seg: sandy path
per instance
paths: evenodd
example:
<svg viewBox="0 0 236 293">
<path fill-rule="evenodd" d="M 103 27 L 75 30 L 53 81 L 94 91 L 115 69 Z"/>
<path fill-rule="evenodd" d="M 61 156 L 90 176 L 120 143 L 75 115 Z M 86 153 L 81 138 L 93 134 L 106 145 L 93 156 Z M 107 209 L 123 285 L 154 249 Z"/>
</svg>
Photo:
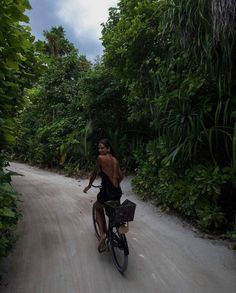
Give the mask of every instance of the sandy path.
<svg viewBox="0 0 236 293">
<path fill-rule="evenodd" d="M 135 221 L 130 224 L 130 230 L 127 235 L 130 249 L 129 264 L 125 276 L 120 275 L 112 263 L 111 257 L 108 252 L 101 254 L 97 252 L 97 241 L 94 235 L 91 219 L 91 209 L 97 190 L 93 189 L 87 194 L 83 194 L 82 190 L 88 180 L 79 181 L 22 164 L 12 162 L 10 169 L 24 176 L 13 176 L 13 185 L 16 190 L 22 193 L 21 209 L 23 214 L 18 226 L 19 239 L 15 249 L 11 255 L 1 263 L 1 268 L 4 272 L 4 281 L 6 285 L 0 287 L 0 293 L 96 293 L 115 292 L 140 293 L 203 293 L 236 293 L 236 272 L 235 253 L 220 242 L 200 238 L 190 229 L 182 224 L 177 218 L 161 214 L 150 204 L 139 201 L 131 191 L 130 181 L 127 177 L 122 184 L 126 197 L 137 203 Z"/>
</svg>

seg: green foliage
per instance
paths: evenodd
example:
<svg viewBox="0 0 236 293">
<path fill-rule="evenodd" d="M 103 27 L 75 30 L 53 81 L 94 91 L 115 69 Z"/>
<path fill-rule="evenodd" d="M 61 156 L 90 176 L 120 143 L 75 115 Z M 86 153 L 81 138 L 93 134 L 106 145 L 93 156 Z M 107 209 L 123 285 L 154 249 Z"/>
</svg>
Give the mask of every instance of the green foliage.
<svg viewBox="0 0 236 293">
<path fill-rule="evenodd" d="M 26 95 L 29 102 L 26 108 L 19 117 L 17 143 L 15 147 L 15 152 L 20 159 L 44 166 L 55 167 L 61 167 L 66 163 L 74 162 L 79 160 L 78 147 L 81 149 L 84 142 L 83 134 L 86 123 L 82 117 L 81 108 L 80 81 L 82 77 L 90 68 L 90 64 L 84 56 L 78 56 L 77 52 L 73 45 L 65 38 L 63 27 L 54 28 L 49 32 L 47 32 L 47 37 L 51 36 L 57 40 L 57 53 L 48 52 L 47 59 L 47 66 L 41 78 L 36 87 L 28 91 Z M 46 48 L 51 45 L 47 43 Z M 83 157 L 83 162 L 87 159 Z M 41 51 L 44 51 L 42 47 Z"/>
<path fill-rule="evenodd" d="M 145 196 L 155 196 L 161 205 L 179 210 L 182 214 L 196 219 L 202 227 L 216 227 L 229 219 L 228 214 L 235 212 L 236 202 L 234 198 L 235 188 L 233 177 L 228 175 L 228 180 L 224 179 L 223 171 L 226 166 L 233 171 L 235 167 L 234 111 L 236 107 L 235 58 L 236 49 L 235 42 L 236 31 L 230 27 L 232 14 L 235 9 L 235 3 L 223 1 L 222 7 L 215 2 L 211 5 L 206 1 L 191 1 L 187 0 L 175 1 L 133 1 L 121 0 L 117 8 L 111 9 L 108 21 L 103 27 L 104 64 L 121 79 L 125 87 L 125 97 L 128 108 L 128 121 L 141 125 L 145 125 L 149 141 L 144 152 L 136 152 L 143 157 L 138 159 L 137 175 L 134 180 L 137 191 Z M 212 185 L 213 191 L 205 188 L 204 184 Z M 199 182 L 195 180 L 195 176 L 202 178 Z M 226 199 L 228 207 L 223 204 Z M 200 177 L 200 169 L 203 173 Z M 214 201 L 214 197 L 220 198 Z"/>
<path fill-rule="evenodd" d="M 97 64 L 92 70 L 88 71 L 84 78 L 82 80 L 81 92 L 83 111 L 83 119 L 89 123 L 90 123 L 92 129 L 90 137 L 87 138 L 90 143 L 90 150 L 95 149 L 99 140 L 103 137 L 109 137 L 113 143 L 114 148 L 116 151 L 118 156 L 121 157 L 127 158 L 127 162 L 124 158 L 123 164 L 128 168 L 130 167 L 128 160 L 130 154 L 135 143 L 136 137 L 135 138 L 136 131 L 132 125 L 128 124 L 127 117 L 127 103 L 123 97 L 124 93 L 124 88 L 120 81 L 115 77 L 113 73 L 106 69 L 103 64 Z"/>
<path fill-rule="evenodd" d="M 133 183 L 136 191 L 147 198 L 152 197 L 165 210 L 173 209 L 196 222 L 203 229 L 222 228 L 226 220 L 223 212 L 220 208 L 219 203 L 223 185 L 230 180 L 230 175 L 229 171 L 220 170 L 218 167 L 212 166 L 197 165 L 185 171 L 181 174 L 179 173 L 171 167 L 161 163 L 158 168 L 156 164 L 160 157 L 155 158 L 151 155 L 147 155 L 141 166 L 140 170 L 135 178 L 134 177 Z"/>
<path fill-rule="evenodd" d="M 19 215 L 17 209 L 17 204 L 18 196 L 13 190 L 10 184 L 10 177 L 9 173 L 4 173 L 3 168 L 7 165 L 4 151 L 15 141 L 16 127 L 16 119 L 18 112 L 23 109 L 27 101 L 24 96 L 24 92 L 26 88 L 30 88 L 37 79 L 42 69 L 42 63 L 40 57 L 37 53 L 38 45 L 34 43 L 34 38 L 31 34 L 29 26 L 25 25 L 29 20 L 24 13 L 25 9 L 30 9 L 30 3 L 26 0 L 20 0 L 12 1 L 0 0 L 0 25 L 1 29 L 0 36 L 0 66 L 1 70 L 0 75 L 0 257 L 5 256 L 8 254 L 15 240 L 14 233 Z"/>
<path fill-rule="evenodd" d="M 234 250 L 236 250 L 236 227 L 234 231 L 229 231 L 225 234 L 225 238 L 230 240 L 233 241 L 232 248 Z"/>
<path fill-rule="evenodd" d="M 24 13 L 25 10 L 30 8 L 29 2 L 25 0 L 9 1 L 0 0 L 1 9 L 0 14 L 0 25 L 1 29 L 0 38 L 0 65 L 1 69 L 0 78 L 0 148 L 14 141 L 14 127 L 15 123 L 14 118 L 16 115 L 17 111 L 23 107 L 24 103 L 23 91 L 25 87 L 30 87 L 37 77 L 39 70 L 40 58 L 36 56 L 33 44 L 34 39 L 31 34 L 28 26 L 19 23 L 28 22 L 28 17 Z"/>
<path fill-rule="evenodd" d="M 60 27 L 52 27 L 50 31 L 44 31 L 44 35 L 47 40 L 45 44 L 45 50 L 49 55 L 54 56 L 62 56 L 68 54 L 69 54 L 73 51 L 77 51 L 72 43 L 69 42 L 65 37 L 65 32 L 63 26 L 58 26 Z"/>
<path fill-rule="evenodd" d="M 64 29 L 60 27 L 45 32 L 46 42 L 37 44 L 37 48 L 41 53 L 41 57 L 47 65 L 44 73 L 39 83 L 24 96 L 29 105 L 19 118 L 19 125 L 16 151 L 17 155 L 27 161 L 43 165 L 63 168 L 68 174 L 79 173 L 84 169 L 89 168 L 94 160 L 98 141 L 102 136 L 111 138 L 125 169 L 131 171 L 136 170 L 137 174 L 134 180 L 136 191 L 146 197 L 152 196 L 165 209 L 174 209 L 196 222 L 204 229 L 223 227 L 232 223 L 236 207 L 235 192 L 236 188 L 235 177 L 235 113 L 236 105 L 235 58 L 236 54 L 235 37 L 235 26 L 232 26 L 232 11 L 236 11 L 234 1 L 221 1 L 221 7 L 216 0 L 211 6 L 207 1 L 178 0 L 147 1 L 121 0 L 116 8 L 111 8 L 108 20 L 103 26 L 102 41 L 105 49 L 102 61 L 91 66 L 84 56 L 79 56 L 77 50 L 65 37 Z"/>
<path fill-rule="evenodd" d="M 11 179 L 10 174 L 2 171 L 2 167 L 6 164 L 2 156 L 0 164 L 1 168 L 0 175 L 0 257 L 7 256 L 15 241 L 15 234 L 14 234 L 19 216 L 17 209 L 17 203 L 19 195 L 15 192 L 13 190 L 10 184 Z"/>
<path fill-rule="evenodd" d="M 232 79 L 233 67 L 229 65 L 235 51 L 235 42 L 232 38 L 232 30 L 228 37 L 218 32 L 217 36 L 225 42 L 215 44 L 213 39 L 214 27 L 212 27 L 213 18 L 207 1 L 158 1 L 141 1 L 137 2 L 122 0 L 116 9 L 111 10 L 108 22 L 104 25 L 103 34 L 103 43 L 105 47 L 104 62 L 125 82 L 127 89 L 126 95 L 129 111 L 129 120 L 144 123 L 152 129 L 155 135 L 165 136 L 169 146 L 169 155 L 165 160 L 178 161 L 186 160 L 190 161 L 195 158 L 204 150 L 205 159 L 209 159 L 220 164 L 230 161 L 232 157 L 232 141 L 233 129 L 232 110 L 236 106 L 233 91 L 235 83 Z M 223 151 L 218 152 L 224 140 Z"/>
</svg>

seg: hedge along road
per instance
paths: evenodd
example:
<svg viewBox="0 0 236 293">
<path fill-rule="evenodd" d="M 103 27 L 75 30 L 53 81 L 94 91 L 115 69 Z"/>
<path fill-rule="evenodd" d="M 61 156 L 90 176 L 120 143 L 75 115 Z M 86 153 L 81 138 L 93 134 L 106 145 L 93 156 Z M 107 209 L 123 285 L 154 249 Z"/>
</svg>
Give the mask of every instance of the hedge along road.
<svg viewBox="0 0 236 293">
<path fill-rule="evenodd" d="M 23 215 L 19 222 L 17 231 L 19 238 L 15 248 L 9 257 L 1 261 L 1 269 L 4 273 L 0 292 L 25 293 L 91 293 L 95 292 L 160 293 L 176 293 L 203 292 L 210 293 L 235 292 L 236 279 L 235 254 L 226 244 L 215 240 L 203 239 L 191 230 L 186 224 L 174 217 L 163 214 L 150 204 L 139 200 L 131 191 L 130 179 L 126 178 L 121 185 L 125 194 L 124 199 L 128 198 L 137 204 L 135 219 L 130 225 L 130 230 L 127 235 L 130 251 L 128 268 L 124 276 L 117 271 L 112 262 L 111 255 L 107 252 L 101 254 L 97 253 L 97 240 L 94 235 L 91 217 L 91 209 L 98 190 L 92 189 L 85 195 L 82 191 L 88 180 L 77 180 L 17 163 L 12 163 L 9 169 L 24 176 L 13 176 L 12 184 L 16 190 L 22 194 L 20 207 Z"/>
</svg>

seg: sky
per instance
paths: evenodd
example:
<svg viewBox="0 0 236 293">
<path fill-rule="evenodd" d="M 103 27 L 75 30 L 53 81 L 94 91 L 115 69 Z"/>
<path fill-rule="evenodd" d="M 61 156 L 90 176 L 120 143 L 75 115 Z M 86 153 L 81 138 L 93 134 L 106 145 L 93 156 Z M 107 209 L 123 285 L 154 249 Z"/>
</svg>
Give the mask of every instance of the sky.
<svg viewBox="0 0 236 293">
<path fill-rule="evenodd" d="M 30 19 L 30 25 L 32 29 L 32 34 L 38 39 L 44 40 L 43 33 L 44 30 L 50 30 L 51 26 L 64 26 L 66 38 L 75 45 L 75 47 L 79 49 L 79 54 L 85 55 L 90 61 L 94 61 L 96 57 L 102 55 L 103 48 L 100 40 L 102 27 L 101 23 L 106 22 L 108 18 L 108 11 L 109 7 L 115 7 L 119 0 L 39 0 L 29 0 L 32 9 L 26 12 Z"/>
</svg>

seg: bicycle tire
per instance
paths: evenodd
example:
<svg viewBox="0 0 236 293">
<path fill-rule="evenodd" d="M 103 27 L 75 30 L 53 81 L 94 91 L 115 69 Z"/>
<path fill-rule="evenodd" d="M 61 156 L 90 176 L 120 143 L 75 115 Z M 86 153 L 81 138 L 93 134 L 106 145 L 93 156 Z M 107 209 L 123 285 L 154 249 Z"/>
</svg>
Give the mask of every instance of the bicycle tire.
<svg viewBox="0 0 236 293">
<path fill-rule="evenodd" d="M 99 228 L 98 225 L 96 221 L 96 209 L 95 204 L 93 204 L 92 213 L 93 226 L 94 226 L 95 235 L 99 240 L 100 238 Z"/>
<path fill-rule="evenodd" d="M 114 264 L 120 273 L 124 273 L 127 268 L 128 264 L 128 256 L 129 252 L 128 247 L 126 236 L 124 234 L 120 234 L 117 228 L 116 227 L 112 227 L 109 231 L 109 245 L 112 256 L 112 259 Z"/>
</svg>

